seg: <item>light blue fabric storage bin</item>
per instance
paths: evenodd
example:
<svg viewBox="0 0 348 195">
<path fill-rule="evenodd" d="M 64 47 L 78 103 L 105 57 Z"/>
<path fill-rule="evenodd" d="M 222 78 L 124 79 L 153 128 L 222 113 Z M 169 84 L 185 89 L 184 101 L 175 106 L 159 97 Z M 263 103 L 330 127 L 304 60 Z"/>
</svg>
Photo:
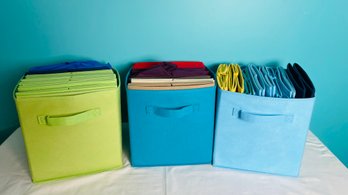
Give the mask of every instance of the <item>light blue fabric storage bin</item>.
<svg viewBox="0 0 348 195">
<path fill-rule="evenodd" d="M 213 158 L 213 166 L 239 169 L 290 176 L 298 176 L 300 169 L 306 137 L 310 122 L 315 98 L 291 99 L 264 97 L 225 91 L 219 88 L 217 98 L 214 151 Z"/>
<path fill-rule="evenodd" d="M 211 164 L 212 159 L 214 128 L 214 122 L 216 86 L 196 89 L 174 90 L 129 90 L 127 84 L 129 72 L 126 79 L 126 88 L 128 104 L 128 113 L 130 137 L 130 157 L 131 165 L 136 167 L 149 166 L 183 165 L 198 164 Z"/>
</svg>

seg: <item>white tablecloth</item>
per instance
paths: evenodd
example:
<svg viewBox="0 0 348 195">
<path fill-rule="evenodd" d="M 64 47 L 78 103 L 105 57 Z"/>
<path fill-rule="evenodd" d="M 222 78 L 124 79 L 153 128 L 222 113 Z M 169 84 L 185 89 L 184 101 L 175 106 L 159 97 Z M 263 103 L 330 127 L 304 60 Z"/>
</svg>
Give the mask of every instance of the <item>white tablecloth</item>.
<svg viewBox="0 0 348 195">
<path fill-rule="evenodd" d="M 274 195 L 279 194 L 284 195 L 303 194 L 348 195 L 348 169 L 311 133 L 309 133 L 306 145 L 300 176 L 297 178 L 271 175 L 231 169 L 215 168 L 210 165 L 182 166 L 168 167 L 140 168 L 132 168 L 127 159 L 127 155 L 124 155 L 125 167 L 119 170 L 114 170 L 91 175 L 37 184 L 32 183 L 30 177 L 26 157 L 22 135 L 19 128 L 0 146 L 0 194 L 9 194 L 13 195 L 26 194 L 65 194 L 115 194 L 119 195 L 123 194 L 160 195 L 166 194 L 171 195 L 175 194 L 182 195 L 190 194 L 194 195 L 245 194 L 265 194 Z"/>
</svg>

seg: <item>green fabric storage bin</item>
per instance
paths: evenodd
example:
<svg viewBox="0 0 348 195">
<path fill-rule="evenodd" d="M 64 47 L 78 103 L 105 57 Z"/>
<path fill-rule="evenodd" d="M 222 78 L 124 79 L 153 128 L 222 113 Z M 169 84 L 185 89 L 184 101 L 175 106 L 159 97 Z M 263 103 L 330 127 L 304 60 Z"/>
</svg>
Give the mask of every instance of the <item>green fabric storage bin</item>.
<svg viewBox="0 0 348 195">
<path fill-rule="evenodd" d="M 68 177 L 81 175 L 119 168 L 123 166 L 122 159 L 121 115 L 120 96 L 120 77 L 117 71 L 114 69 L 117 79 L 115 82 L 115 87 L 97 88 L 87 88 L 81 91 L 65 92 L 40 95 L 26 96 L 16 96 L 17 86 L 14 93 L 15 101 L 25 143 L 29 166 L 33 182 L 38 182 Z"/>
</svg>

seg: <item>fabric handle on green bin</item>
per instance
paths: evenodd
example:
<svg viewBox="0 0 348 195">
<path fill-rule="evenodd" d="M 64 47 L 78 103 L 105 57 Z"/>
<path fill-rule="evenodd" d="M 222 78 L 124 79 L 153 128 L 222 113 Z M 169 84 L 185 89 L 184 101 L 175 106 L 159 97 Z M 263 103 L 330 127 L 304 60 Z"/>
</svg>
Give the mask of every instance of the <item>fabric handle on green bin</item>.
<svg viewBox="0 0 348 195">
<path fill-rule="evenodd" d="M 72 125 L 84 122 L 92 119 L 101 115 L 101 112 L 99 108 L 95 108 L 97 109 L 93 109 L 80 112 L 66 115 L 54 115 L 56 116 L 44 115 L 38 116 L 38 123 L 42 125 L 53 126 L 65 126 Z"/>
<path fill-rule="evenodd" d="M 278 122 L 283 122 L 292 123 L 294 118 L 295 117 L 291 114 L 265 114 L 248 112 L 241 110 L 237 109 L 233 109 L 231 114 L 242 120 L 250 122 L 261 122 L 265 123 L 269 122 L 273 123 Z"/>
<path fill-rule="evenodd" d="M 168 108 L 152 106 L 147 106 L 146 109 L 146 113 L 149 114 L 153 113 L 154 114 L 162 117 L 171 118 L 179 118 L 187 115 L 193 112 L 198 110 L 198 105 L 188 105 L 179 107 L 173 108 Z"/>
</svg>

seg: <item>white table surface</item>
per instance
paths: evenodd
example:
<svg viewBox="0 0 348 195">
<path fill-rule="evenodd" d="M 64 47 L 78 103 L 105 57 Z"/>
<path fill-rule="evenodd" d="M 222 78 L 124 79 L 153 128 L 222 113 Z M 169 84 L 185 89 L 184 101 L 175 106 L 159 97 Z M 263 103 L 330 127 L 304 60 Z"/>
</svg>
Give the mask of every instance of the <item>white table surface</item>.
<svg viewBox="0 0 348 195">
<path fill-rule="evenodd" d="M 156 195 L 173 194 L 183 195 L 190 194 L 194 195 L 245 194 L 293 195 L 298 194 L 348 195 L 348 169 L 310 132 L 308 136 L 303 160 L 301 169 L 301 173 L 299 177 L 292 177 L 278 176 L 231 169 L 216 168 L 209 165 L 181 166 L 167 167 L 139 168 L 131 168 L 126 154 L 124 157 L 125 165 L 123 169 L 108 171 L 96 174 L 37 184 L 32 183 L 29 173 L 21 130 L 17 129 L 0 147 L 0 194 L 9 194 L 13 195 L 28 194 L 62 194 L 66 195 L 71 194 L 115 194 L 119 195 L 126 194 Z"/>
</svg>

